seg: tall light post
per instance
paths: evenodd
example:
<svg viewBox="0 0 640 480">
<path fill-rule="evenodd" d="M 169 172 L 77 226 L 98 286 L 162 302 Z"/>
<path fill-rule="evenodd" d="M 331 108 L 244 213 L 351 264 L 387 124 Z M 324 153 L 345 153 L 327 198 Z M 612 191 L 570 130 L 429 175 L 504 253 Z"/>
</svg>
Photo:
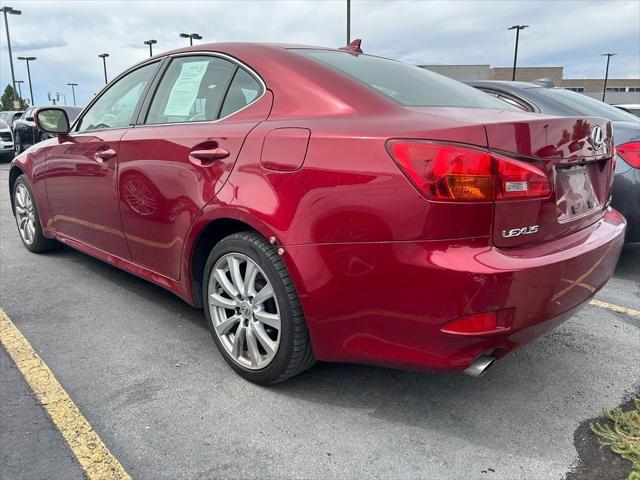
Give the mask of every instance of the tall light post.
<svg viewBox="0 0 640 480">
<path fill-rule="evenodd" d="M 180 33 L 179 37 L 180 36 L 182 38 L 189 38 L 190 42 L 190 46 L 193 46 L 193 39 L 200 40 L 202 39 L 202 36 L 200 34 L 196 33 L 186 34 L 188 33 Z"/>
<path fill-rule="evenodd" d="M 606 69 L 604 83 L 603 90 L 602 99 L 603 103 L 605 100 L 607 83 L 608 79 L 609 66 L 610 62 L 610 58 L 617 55 L 617 53 L 603 53 L 605 54 L 601 54 L 601 56 L 606 56 L 607 58 Z"/>
<path fill-rule="evenodd" d="M 17 98 L 16 91 L 16 85 L 13 62 L 11 46 L 7 15 L 9 14 L 16 15 L 21 15 L 21 11 L 12 8 L 12 7 L 5 6 L 0 8 L 3 13 L 4 17 L 5 25 L 7 41 L 8 51 L 10 63 L 10 67 L 12 80 L 13 92 L 13 96 L 14 104 Z"/>
<path fill-rule="evenodd" d="M 76 83 L 67 83 L 68 86 L 71 86 L 73 102 L 73 105 L 76 106 L 76 100 L 74 87 L 76 87 L 79 85 Z"/>
<path fill-rule="evenodd" d="M 144 44 L 149 46 L 149 52 L 151 58 L 153 55 L 153 53 L 152 46 L 157 43 L 157 40 L 153 39 L 150 39 L 143 42 Z"/>
<path fill-rule="evenodd" d="M 104 75 L 105 85 L 108 84 L 107 74 L 106 63 L 106 58 L 110 56 L 109 55 L 108 53 L 103 53 L 98 55 L 99 58 L 102 58 L 103 62 Z"/>
<path fill-rule="evenodd" d="M 350 0 L 347 0 L 347 6 L 346 19 L 347 23 L 346 28 L 347 41 L 346 45 L 349 45 L 351 41 L 350 38 Z"/>
<path fill-rule="evenodd" d="M 22 100 L 21 85 L 21 84 L 25 82 L 21 80 L 15 80 L 15 84 L 16 83 L 18 88 L 18 92 L 20 100 Z"/>
<path fill-rule="evenodd" d="M 28 57 L 24 57 L 20 56 L 17 60 L 22 60 L 26 62 L 27 71 L 28 75 L 28 80 L 30 92 L 31 102 L 31 106 L 34 106 L 34 99 L 33 95 L 32 82 L 30 74 L 30 66 L 29 62 L 37 60 L 37 58 L 32 56 Z"/>
<path fill-rule="evenodd" d="M 516 72 L 517 58 L 519 38 L 519 31 L 529 27 L 529 25 L 514 25 L 507 29 L 510 30 L 516 30 L 516 39 L 515 44 L 514 61 L 512 75 L 512 81 L 516 81 Z"/>
</svg>

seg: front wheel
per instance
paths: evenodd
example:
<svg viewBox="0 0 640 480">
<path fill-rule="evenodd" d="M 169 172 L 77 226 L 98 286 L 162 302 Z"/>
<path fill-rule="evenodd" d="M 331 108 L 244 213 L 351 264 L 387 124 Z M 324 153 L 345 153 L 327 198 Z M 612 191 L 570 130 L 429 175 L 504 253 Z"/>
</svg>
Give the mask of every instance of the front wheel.
<svg viewBox="0 0 640 480">
<path fill-rule="evenodd" d="M 282 260 L 273 247 L 261 236 L 253 232 L 242 232 L 227 237 L 217 244 L 211 252 L 205 266 L 203 288 L 203 300 L 207 322 L 215 342 L 226 362 L 245 379 L 258 384 L 272 384 L 282 381 L 311 367 L 315 362 L 303 313 L 295 288 Z"/>
<path fill-rule="evenodd" d="M 41 226 L 36 204 L 35 203 L 33 193 L 25 175 L 20 175 L 16 180 L 14 187 L 13 203 L 15 217 L 21 239 L 24 246 L 30 251 L 34 253 L 40 253 L 52 250 L 57 248 L 61 245 L 57 241 L 44 237 Z"/>
</svg>

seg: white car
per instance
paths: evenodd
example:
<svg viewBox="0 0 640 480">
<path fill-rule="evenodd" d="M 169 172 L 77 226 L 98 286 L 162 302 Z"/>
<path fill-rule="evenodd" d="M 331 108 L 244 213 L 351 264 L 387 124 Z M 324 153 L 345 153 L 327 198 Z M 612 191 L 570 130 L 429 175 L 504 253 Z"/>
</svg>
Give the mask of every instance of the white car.
<svg viewBox="0 0 640 480">
<path fill-rule="evenodd" d="M 634 115 L 640 117 L 640 104 L 619 104 L 617 105 L 613 105 L 616 107 Z"/>
<path fill-rule="evenodd" d="M 0 161 L 4 161 L 12 159 L 14 154 L 14 149 L 13 136 L 11 131 L 9 127 L 5 122 L 0 120 Z"/>
</svg>

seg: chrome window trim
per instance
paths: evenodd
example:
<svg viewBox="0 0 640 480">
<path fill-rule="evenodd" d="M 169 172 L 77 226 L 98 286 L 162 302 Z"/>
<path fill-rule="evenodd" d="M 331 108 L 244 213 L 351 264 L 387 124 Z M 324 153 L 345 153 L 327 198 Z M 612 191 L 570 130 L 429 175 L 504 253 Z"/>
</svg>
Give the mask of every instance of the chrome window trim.
<svg viewBox="0 0 640 480">
<path fill-rule="evenodd" d="M 220 52 L 202 51 L 189 51 L 166 56 L 172 59 L 176 58 L 194 56 L 208 56 L 222 58 L 234 63 L 238 67 L 243 68 L 251 74 L 259 83 L 263 90 L 259 96 L 251 102 L 243 107 L 223 117 L 213 120 L 208 120 L 181 122 L 157 123 L 152 124 L 138 123 L 130 126 L 130 128 L 140 128 L 155 127 L 173 125 L 213 124 L 229 118 L 247 108 L 257 102 L 266 94 L 267 88 L 265 83 L 261 77 L 257 72 L 247 65 L 234 57 Z M 149 104 L 146 114 L 147 115 L 153 101 L 153 99 Z M 161 83 L 161 80 L 157 86 L 154 95 L 157 91 Z M 225 96 L 221 106 L 224 105 Z"/>
<path fill-rule="evenodd" d="M 252 105 L 262 98 L 266 93 L 267 87 L 263 79 L 255 70 L 236 58 L 224 53 L 219 52 L 196 50 L 167 55 L 159 57 L 155 57 L 146 62 L 140 64 L 123 72 L 111 81 L 109 84 L 114 83 L 129 73 L 155 62 L 161 62 L 169 57 L 171 59 L 180 57 L 201 55 L 223 58 L 246 70 L 259 82 L 263 89 L 262 94 L 255 99 L 250 103 L 226 116 L 213 120 L 151 124 L 137 123 L 130 124 L 127 126 L 104 128 L 79 132 L 70 131 L 69 135 L 71 137 L 78 135 L 100 132 L 133 128 L 142 128 L 172 125 L 213 124 L 229 118 Z M 102 95 L 97 95 L 80 113 L 71 126 L 70 130 L 74 128 L 76 124 L 84 115 Z"/>
</svg>

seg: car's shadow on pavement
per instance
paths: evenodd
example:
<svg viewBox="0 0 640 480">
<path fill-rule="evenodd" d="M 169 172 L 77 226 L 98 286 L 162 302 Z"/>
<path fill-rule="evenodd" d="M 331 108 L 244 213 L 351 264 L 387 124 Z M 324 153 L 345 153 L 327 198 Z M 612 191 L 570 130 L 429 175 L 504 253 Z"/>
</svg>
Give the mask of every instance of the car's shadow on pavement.
<svg viewBox="0 0 640 480">
<path fill-rule="evenodd" d="M 159 286 L 91 256 L 64 246 L 58 250 L 47 253 L 47 257 L 56 257 L 65 261 L 71 262 L 88 270 L 97 276 L 150 302 L 166 312 L 186 320 L 195 325 L 207 330 L 202 311 L 191 306 L 171 292 Z"/>
</svg>

